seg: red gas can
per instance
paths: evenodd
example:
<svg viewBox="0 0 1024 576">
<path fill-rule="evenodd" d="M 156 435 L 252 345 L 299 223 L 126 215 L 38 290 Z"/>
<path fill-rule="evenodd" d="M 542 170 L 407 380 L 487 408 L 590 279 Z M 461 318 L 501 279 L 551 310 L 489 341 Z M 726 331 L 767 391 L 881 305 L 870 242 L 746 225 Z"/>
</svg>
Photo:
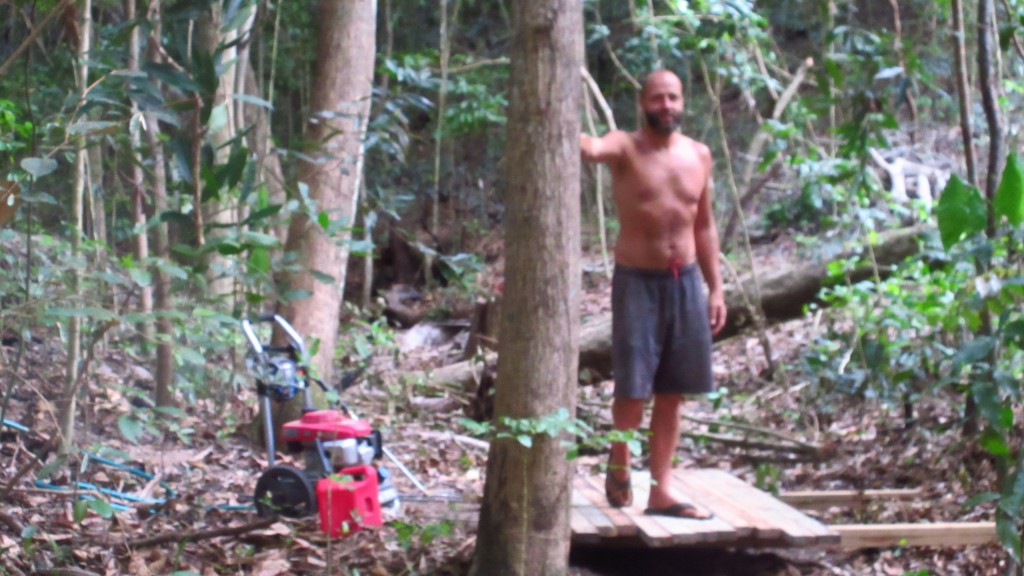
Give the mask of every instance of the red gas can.
<svg viewBox="0 0 1024 576">
<path fill-rule="evenodd" d="M 350 534 L 364 527 L 380 527 L 382 523 L 382 515 L 379 503 L 377 471 L 371 466 L 355 466 L 345 468 L 333 475 L 317 482 L 316 490 L 322 530 L 332 537 L 336 537 Z"/>
</svg>

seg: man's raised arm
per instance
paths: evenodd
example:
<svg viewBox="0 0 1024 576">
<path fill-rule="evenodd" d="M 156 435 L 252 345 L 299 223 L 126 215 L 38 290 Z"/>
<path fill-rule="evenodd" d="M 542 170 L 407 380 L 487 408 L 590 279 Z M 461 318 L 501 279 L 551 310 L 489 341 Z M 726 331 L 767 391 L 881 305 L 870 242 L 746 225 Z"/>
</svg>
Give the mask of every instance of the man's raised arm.
<svg viewBox="0 0 1024 576">
<path fill-rule="evenodd" d="M 587 162 L 612 164 L 617 162 L 623 154 L 626 134 L 620 131 L 612 131 L 600 137 L 592 137 L 584 134 L 580 136 L 580 146 L 582 159 Z"/>
</svg>

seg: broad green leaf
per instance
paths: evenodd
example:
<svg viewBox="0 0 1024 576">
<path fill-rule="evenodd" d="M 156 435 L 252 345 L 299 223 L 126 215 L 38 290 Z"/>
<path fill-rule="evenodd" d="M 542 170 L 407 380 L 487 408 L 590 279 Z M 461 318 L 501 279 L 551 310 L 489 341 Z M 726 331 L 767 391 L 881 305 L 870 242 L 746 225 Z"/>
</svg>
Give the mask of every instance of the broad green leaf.
<svg viewBox="0 0 1024 576">
<path fill-rule="evenodd" d="M 247 260 L 247 272 L 252 275 L 267 276 L 271 270 L 271 262 L 270 253 L 267 249 L 258 247 L 250 250 L 249 256 Z"/>
<path fill-rule="evenodd" d="M 66 456 L 57 456 L 55 459 L 49 462 L 41 468 L 36 474 L 36 479 L 46 479 L 53 475 L 57 470 L 65 464 L 66 460 Z"/>
<path fill-rule="evenodd" d="M 993 429 L 989 428 L 983 432 L 980 442 L 981 446 L 990 453 L 996 456 L 1005 456 L 1010 453 L 1010 449 L 1003 435 Z"/>
<path fill-rule="evenodd" d="M 117 131 L 119 126 L 117 122 L 107 121 L 79 121 L 70 125 L 67 129 L 67 133 L 71 135 L 109 134 Z"/>
<path fill-rule="evenodd" d="M 143 71 L 153 77 L 185 92 L 193 92 L 201 90 L 199 85 L 191 78 L 186 74 L 175 69 L 171 66 L 166 64 L 150 62 L 143 67 Z"/>
<path fill-rule="evenodd" d="M 21 160 L 20 165 L 24 170 L 37 179 L 47 175 L 55 171 L 58 165 L 56 160 L 49 158 L 28 157 Z"/>
<path fill-rule="evenodd" d="M 316 270 L 310 270 L 310 274 L 318 281 L 325 284 L 332 285 L 336 283 L 336 278 L 329 274 Z"/>
<path fill-rule="evenodd" d="M 274 108 L 271 103 L 263 99 L 247 94 L 234 94 L 234 99 L 250 104 L 260 106 L 272 111 Z"/>
<path fill-rule="evenodd" d="M 242 233 L 240 236 L 240 241 L 247 245 L 271 249 L 280 247 L 282 245 L 276 236 L 269 234 L 248 231 Z"/>
<path fill-rule="evenodd" d="M 31 524 L 24 527 L 21 532 L 20 537 L 23 539 L 29 539 L 33 537 L 37 534 L 38 530 L 36 526 Z"/>
<path fill-rule="evenodd" d="M 241 224 L 243 225 L 251 225 L 275 215 L 280 212 L 283 206 L 279 204 L 277 204 L 255 211 Z"/>
<path fill-rule="evenodd" d="M 1017 530 L 1016 523 L 1014 522 L 1004 514 L 997 514 L 996 523 L 996 528 L 1000 541 L 1007 550 L 1011 552 L 1014 558 L 1019 560 L 1021 557 L 1021 551 L 1022 545 L 1020 532 Z"/>
<path fill-rule="evenodd" d="M 963 503 L 963 508 L 968 509 L 974 508 L 978 505 L 983 503 L 997 501 L 1002 496 L 998 493 L 994 492 L 983 492 L 972 497 Z"/>
<path fill-rule="evenodd" d="M 533 444 L 531 436 L 524 434 L 516 436 L 516 440 L 523 446 L 527 448 L 531 448 Z"/>
<path fill-rule="evenodd" d="M 239 244 L 233 241 L 224 239 L 226 240 L 218 242 L 210 242 L 206 245 L 215 249 L 218 253 L 226 256 L 230 256 L 239 254 L 245 250 L 245 248 Z"/>
<path fill-rule="evenodd" d="M 86 307 L 82 308 L 52 308 L 47 310 L 46 313 L 51 316 L 62 317 L 67 317 L 90 318 L 97 320 L 103 321 L 115 319 L 116 315 L 109 310 L 96 307 Z"/>
<path fill-rule="evenodd" d="M 34 191 L 32 192 L 27 192 L 20 195 L 21 200 L 28 204 L 38 203 L 39 204 L 47 204 L 57 206 L 59 204 L 53 196 L 45 192 L 39 191 Z"/>
<path fill-rule="evenodd" d="M 90 505 L 90 500 L 81 499 L 75 501 L 73 505 L 73 518 L 74 522 L 79 523 L 84 520 L 87 515 Z"/>
<path fill-rule="evenodd" d="M 152 275 L 148 270 L 140 268 L 129 268 L 128 273 L 132 280 L 141 287 L 146 287 L 152 285 Z"/>
<path fill-rule="evenodd" d="M 141 422 L 127 415 L 123 415 L 118 418 L 117 422 L 118 428 L 122 435 L 130 442 L 134 444 L 141 438 L 143 431 L 143 426 Z"/>
<path fill-rule="evenodd" d="M 994 197 L 993 203 L 996 219 L 1004 215 L 1013 226 L 1019 226 L 1024 220 L 1024 170 L 1016 153 L 1011 153 L 1007 159 L 1001 181 Z"/>
<path fill-rule="evenodd" d="M 113 515 L 114 509 L 106 500 L 99 498 L 88 501 L 90 510 L 91 509 L 104 518 L 109 518 Z"/>
<path fill-rule="evenodd" d="M 935 210 L 941 239 L 944 247 L 947 251 L 965 237 L 984 230 L 987 218 L 985 202 L 980 193 L 975 187 L 967 185 L 958 176 L 953 175 L 944 189 Z"/>
<path fill-rule="evenodd" d="M 301 300 L 308 298 L 312 295 L 311 291 L 303 289 L 296 289 L 292 290 L 288 290 L 282 294 L 282 300 L 285 302 L 290 302 L 294 301 Z"/>
<path fill-rule="evenodd" d="M 178 279 L 184 280 L 188 278 L 188 273 L 180 267 L 164 259 L 158 259 L 154 262 L 156 266 L 169 275 Z"/>
<path fill-rule="evenodd" d="M 178 356 L 183 362 L 195 365 L 201 366 L 205 364 L 206 360 L 204 356 L 194 349 L 182 346 L 176 349 L 175 351 Z"/>
<path fill-rule="evenodd" d="M 1004 345 L 1011 345 L 1015 346 L 1019 349 L 1024 350 L 1024 320 L 1019 319 L 1010 322 L 1003 326 L 1001 330 Z"/>
<path fill-rule="evenodd" d="M 212 133 L 219 132 L 223 127 L 227 125 L 228 116 L 227 113 L 227 102 L 215 106 L 211 112 L 210 118 L 208 124 L 208 130 Z"/>
</svg>

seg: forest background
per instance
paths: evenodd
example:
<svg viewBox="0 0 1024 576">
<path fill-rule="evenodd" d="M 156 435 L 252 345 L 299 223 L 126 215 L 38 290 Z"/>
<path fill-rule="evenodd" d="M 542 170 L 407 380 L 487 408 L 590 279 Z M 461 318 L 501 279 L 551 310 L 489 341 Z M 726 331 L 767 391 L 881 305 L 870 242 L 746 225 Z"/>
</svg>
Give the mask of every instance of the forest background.
<svg viewBox="0 0 1024 576">
<path fill-rule="evenodd" d="M 428 419 L 416 398 L 457 399 L 458 411 L 485 420 L 487 396 L 461 382 L 453 388 L 421 375 L 447 362 L 449 352 L 413 357 L 403 343 L 410 326 L 429 324 L 449 333 L 476 321 L 502 293 L 508 180 L 517 168 L 505 165 L 513 12 L 509 2 L 386 0 L 355 10 L 333 2 L 4 0 L 0 10 L 0 357 L 3 417 L 28 425 L 39 443 L 4 453 L 4 493 L 19 504 L 4 513 L 4 554 L 18 565 L 113 567 L 120 561 L 88 550 L 75 559 L 58 537 L 61 505 L 32 517 L 33 495 L 15 489 L 26 476 L 60 478 L 80 448 L 102 446 L 125 458 L 137 445 L 233 442 L 230 454 L 238 458 L 254 406 L 238 319 L 274 308 L 288 316 L 312 344 L 316 374 L 334 383 L 349 369 L 367 369 L 366 402 L 396 437 Z M 812 435 L 832 450 L 838 428 L 870 443 L 875 434 L 921 446 L 915 466 L 944 465 L 943 491 L 956 484 L 956 517 L 995 519 L 1002 547 L 963 561 L 980 569 L 1015 565 L 1021 554 L 1024 459 L 1020 436 L 1024 285 L 1021 257 L 1024 211 L 1018 116 L 1024 103 L 1024 4 L 1018 0 L 929 2 L 805 0 L 666 2 L 584 1 L 583 127 L 590 133 L 635 126 L 637 84 L 648 70 L 666 66 L 681 75 L 687 97 L 684 132 L 710 145 L 716 160 L 716 213 L 734 310 L 746 319 L 743 353 L 751 365 L 718 373 L 728 383 L 711 403 L 725 421 L 754 422 Z M 616 224 L 606 173 L 591 169 L 582 173 L 582 261 L 588 293 L 604 288 Z M 446 521 L 403 525 L 390 550 L 405 566 L 448 562 L 466 550 L 454 544 L 447 556 L 426 550 L 439 532 L 454 542 L 460 532 Z M 774 490 L 797 482 L 794 461 L 775 462 L 761 454 L 746 460 L 751 481 Z M 812 294 L 766 277 L 774 268 L 802 271 L 805 262 L 821 263 Z M 105 521 L 113 514 L 103 497 L 73 507 L 72 524 Z M 768 305 L 774 293 L 801 313 L 785 339 L 773 325 L 792 316 Z M 886 239 L 910 230 L 914 249 L 886 261 Z M 793 403 L 762 412 L 736 413 L 778 390 Z M 181 570 L 200 569 L 211 550 L 175 557 Z M 955 559 L 906 555 L 908 572 Z M 857 474 L 828 484 L 876 484 L 893 478 Z M 582 364 L 581 380 L 600 390 L 599 368 Z M 479 468 L 479 454 L 465 458 L 457 478 Z M 360 565 L 343 551 L 326 561 Z M 225 414 L 220 430 L 209 429 L 210 414 Z M 863 418 L 856 426 L 844 419 L 853 405 Z M 483 360 L 485 347 L 457 354 Z M 716 429 L 693 441 L 703 451 Z"/>
</svg>

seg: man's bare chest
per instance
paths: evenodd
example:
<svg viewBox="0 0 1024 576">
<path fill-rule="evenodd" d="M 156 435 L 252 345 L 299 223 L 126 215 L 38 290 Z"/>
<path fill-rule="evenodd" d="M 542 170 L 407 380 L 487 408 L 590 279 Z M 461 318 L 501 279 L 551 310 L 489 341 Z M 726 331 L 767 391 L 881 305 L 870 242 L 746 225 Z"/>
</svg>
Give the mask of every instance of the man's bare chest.
<svg viewBox="0 0 1024 576">
<path fill-rule="evenodd" d="M 695 158 L 679 154 L 664 153 L 656 155 L 636 155 L 620 168 L 616 183 L 616 195 L 629 202 L 642 203 L 651 202 L 664 203 L 697 204 L 706 186 L 707 178 L 705 167 Z"/>
</svg>

